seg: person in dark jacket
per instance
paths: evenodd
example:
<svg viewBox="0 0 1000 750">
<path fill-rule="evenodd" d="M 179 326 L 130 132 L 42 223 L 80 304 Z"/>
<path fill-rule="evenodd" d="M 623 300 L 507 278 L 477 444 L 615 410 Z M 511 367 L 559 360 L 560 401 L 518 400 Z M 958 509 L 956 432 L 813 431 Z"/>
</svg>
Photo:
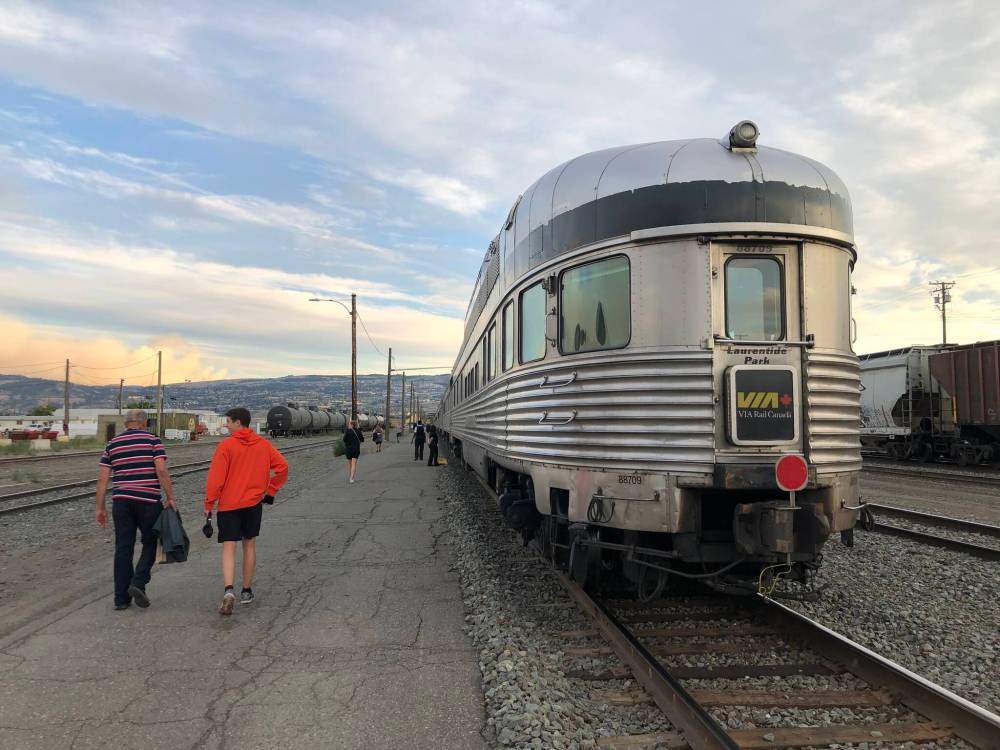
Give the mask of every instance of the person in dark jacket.
<svg viewBox="0 0 1000 750">
<path fill-rule="evenodd" d="M 360 455 L 360 444 L 365 441 L 363 435 L 358 426 L 358 422 L 352 420 L 348 428 L 344 433 L 345 455 L 348 461 L 350 469 L 349 478 L 349 483 L 354 483 L 356 475 L 358 459 Z"/>
<path fill-rule="evenodd" d="M 428 466 L 438 466 L 438 446 L 439 438 L 437 429 L 435 425 L 430 425 L 428 429 L 428 441 L 429 451 Z"/>
<path fill-rule="evenodd" d="M 426 435 L 424 426 L 422 421 L 418 420 L 414 428 L 413 440 L 415 452 L 414 453 L 414 460 L 422 460 L 423 458 L 424 445 L 426 440 Z"/>
</svg>

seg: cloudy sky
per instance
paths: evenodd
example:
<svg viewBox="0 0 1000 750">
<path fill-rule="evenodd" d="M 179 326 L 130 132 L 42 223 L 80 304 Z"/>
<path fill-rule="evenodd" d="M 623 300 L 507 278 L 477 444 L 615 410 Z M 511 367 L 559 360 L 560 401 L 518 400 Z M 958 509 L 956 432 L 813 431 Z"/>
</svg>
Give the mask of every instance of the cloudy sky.
<svg viewBox="0 0 1000 750">
<path fill-rule="evenodd" d="M 955 279 L 948 339 L 966 342 L 1000 337 L 1000 208 L 1000 4 L 993 2 L 831 2 L 808 0 L 784 3 L 581 2 L 263 3 L 24 3 L 0 2 L 0 372 L 59 376 L 60 360 L 70 356 L 79 382 L 149 382 L 153 351 L 164 349 L 166 380 L 350 372 L 349 317 L 337 305 L 308 303 L 310 296 L 344 297 L 355 291 L 369 338 L 359 331 L 359 371 L 383 371 L 389 345 L 403 367 L 450 365 L 460 344 L 463 314 L 483 252 L 519 191 L 555 164 L 587 151 L 626 143 L 722 135 L 740 118 L 754 119 L 762 129 L 761 143 L 803 153 L 832 166 L 851 189 L 860 259 L 855 275 L 859 352 L 940 340 L 940 323 L 926 282 Z"/>
</svg>

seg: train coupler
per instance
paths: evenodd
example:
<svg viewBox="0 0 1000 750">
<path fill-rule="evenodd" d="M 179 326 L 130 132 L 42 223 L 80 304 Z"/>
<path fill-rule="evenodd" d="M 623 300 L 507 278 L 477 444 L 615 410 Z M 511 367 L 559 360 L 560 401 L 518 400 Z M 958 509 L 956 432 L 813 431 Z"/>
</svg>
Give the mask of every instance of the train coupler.
<svg viewBox="0 0 1000 750">
<path fill-rule="evenodd" d="M 736 547 L 743 553 L 749 555 L 769 555 L 792 552 L 794 545 L 794 512 L 800 509 L 780 501 L 763 502 L 739 504 L 734 508 L 733 523 L 733 531 Z"/>
</svg>

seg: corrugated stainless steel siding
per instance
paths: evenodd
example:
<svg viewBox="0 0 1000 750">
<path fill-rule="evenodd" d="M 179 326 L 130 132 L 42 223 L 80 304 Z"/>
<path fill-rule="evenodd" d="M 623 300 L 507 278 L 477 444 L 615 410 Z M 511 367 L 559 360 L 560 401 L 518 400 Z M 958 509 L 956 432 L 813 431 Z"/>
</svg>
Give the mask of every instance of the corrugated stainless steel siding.
<svg viewBox="0 0 1000 750">
<path fill-rule="evenodd" d="M 513 459 L 562 465 L 659 471 L 687 470 L 699 464 L 709 471 L 714 458 L 714 412 L 711 352 L 678 351 L 645 355 L 606 351 L 595 356 L 561 359 L 558 364 L 537 366 L 501 382 L 454 409 L 452 430 L 457 437 L 485 445 Z M 541 385 L 544 375 L 557 384 L 570 378 L 576 372 L 574 382 L 563 386 Z M 551 424 L 539 423 L 546 411 Z M 575 410 L 576 416 L 565 424 L 556 424 L 570 418 Z"/>
<path fill-rule="evenodd" d="M 851 354 L 806 350 L 807 430 L 809 461 L 817 466 L 821 473 L 846 470 L 857 470 L 861 469 L 860 438 L 860 369 L 858 357 Z"/>
</svg>

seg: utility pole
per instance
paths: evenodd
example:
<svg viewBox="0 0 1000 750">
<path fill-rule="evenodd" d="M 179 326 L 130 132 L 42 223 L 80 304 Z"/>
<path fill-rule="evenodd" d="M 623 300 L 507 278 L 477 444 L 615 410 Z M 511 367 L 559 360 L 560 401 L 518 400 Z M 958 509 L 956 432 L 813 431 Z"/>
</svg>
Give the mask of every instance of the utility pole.
<svg viewBox="0 0 1000 750">
<path fill-rule="evenodd" d="M 157 435 L 162 440 L 164 436 L 163 423 L 162 384 L 162 351 L 157 351 L 157 358 L 158 365 L 157 372 L 156 410 L 157 414 Z"/>
<path fill-rule="evenodd" d="M 385 430 L 388 431 L 391 427 L 391 419 L 390 415 L 391 403 L 391 384 L 392 362 L 392 348 L 390 347 L 388 351 L 388 362 L 386 386 L 386 396 L 384 417 L 385 421 Z"/>
<path fill-rule="evenodd" d="M 357 382 L 356 361 L 357 357 L 356 336 L 356 323 L 357 319 L 356 302 L 356 294 L 352 293 L 351 299 L 352 337 L 352 420 L 357 420 L 358 416 L 357 405 Z"/>
<path fill-rule="evenodd" d="M 406 402 L 406 375 L 404 370 L 402 373 L 400 396 L 401 417 L 400 428 L 403 429 L 406 424 L 406 408 L 405 410 Z"/>
<path fill-rule="evenodd" d="M 69 398 L 70 376 L 70 361 L 67 357 L 65 367 L 64 396 L 64 408 L 63 429 L 64 435 L 69 436 L 69 413 L 70 405 Z"/>
<path fill-rule="evenodd" d="M 415 407 L 415 402 L 414 387 L 411 381 L 410 388 L 410 406 L 409 410 L 412 418 L 415 420 L 416 419 L 414 405 Z"/>
<path fill-rule="evenodd" d="M 947 344 L 946 313 L 947 304 L 951 301 L 950 289 L 955 285 L 955 281 L 935 281 L 928 284 L 935 288 L 933 293 L 935 294 L 934 300 L 936 308 L 941 311 L 942 329 L 942 344 Z"/>
<path fill-rule="evenodd" d="M 123 410 L 123 394 L 124 378 L 120 378 L 120 384 L 118 402 L 118 414 L 121 415 Z"/>
</svg>

